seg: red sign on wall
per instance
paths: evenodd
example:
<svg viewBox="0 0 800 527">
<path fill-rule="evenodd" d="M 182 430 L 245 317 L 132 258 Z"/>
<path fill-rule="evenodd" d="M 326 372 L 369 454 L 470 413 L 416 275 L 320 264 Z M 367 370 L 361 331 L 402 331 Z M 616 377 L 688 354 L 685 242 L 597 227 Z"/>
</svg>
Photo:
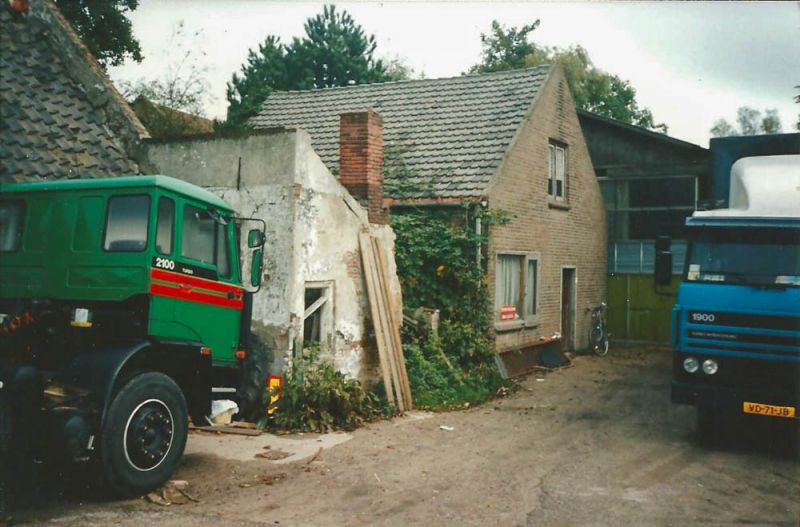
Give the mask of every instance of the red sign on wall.
<svg viewBox="0 0 800 527">
<path fill-rule="evenodd" d="M 507 321 L 516 319 L 516 306 L 512 305 L 505 305 L 500 307 L 500 321 Z"/>
</svg>

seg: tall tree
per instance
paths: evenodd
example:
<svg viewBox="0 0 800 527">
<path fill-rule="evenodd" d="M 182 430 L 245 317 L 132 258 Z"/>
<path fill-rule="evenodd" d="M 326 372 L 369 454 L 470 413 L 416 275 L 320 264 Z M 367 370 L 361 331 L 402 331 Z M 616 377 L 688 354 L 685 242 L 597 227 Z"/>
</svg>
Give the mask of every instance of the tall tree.
<svg viewBox="0 0 800 527">
<path fill-rule="evenodd" d="M 139 0 L 56 0 L 56 5 L 103 68 L 120 65 L 128 58 L 140 63 L 143 59 L 139 42 L 133 35 L 131 23 L 127 16 L 138 7 Z"/>
<path fill-rule="evenodd" d="M 576 46 L 564 49 L 555 47 L 539 46 L 529 40 L 529 35 L 539 26 L 539 19 L 533 23 L 517 28 L 507 28 L 493 20 L 489 34 L 481 34 L 481 41 L 483 49 L 481 62 L 473 66 L 469 71 L 479 73 L 523 68 L 546 64 L 558 63 L 562 65 L 566 78 L 577 107 L 611 118 L 652 129 L 657 129 L 666 133 L 666 124 L 655 125 L 650 109 L 639 107 L 636 97 L 636 92 L 629 82 L 601 70 L 593 65 L 586 50 L 580 46 Z"/>
<path fill-rule="evenodd" d="M 525 68 L 527 57 L 537 50 L 536 46 L 529 41 L 528 35 L 540 25 L 540 19 L 519 28 L 506 28 L 500 24 L 496 20 L 492 21 L 490 32 L 486 34 L 482 33 L 480 37 L 482 48 L 482 62 L 469 68 L 471 73 L 483 73 Z"/>
<path fill-rule="evenodd" d="M 796 129 L 800 132 L 800 115 L 799 113 L 798 118 L 796 125 Z M 799 94 L 794 97 L 795 102 L 799 104 L 800 104 L 800 94 Z M 795 86 L 795 90 L 796 89 L 800 90 L 800 85 Z"/>
<path fill-rule="evenodd" d="M 383 61 L 374 57 L 376 43 L 373 35 L 367 35 L 346 11 L 337 11 L 334 5 L 324 6 L 323 12 L 307 20 L 304 27 L 306 33 L 302 38 L 296 37 L 287 45 L 281 43 L 277 37 L 268 36 L 256 51 L 250 49 L 246 62 L 227 85 L 228 112 L 227 121 L 221 128 L 235 128 L 245 126 L 247 119 L 255 114 L 271 90 L 311 89 L 394 80 Z"/>
<path fill-rule="evenodd" d="M 263 44 L 259 44 L 258 51 L 249 50 L 246 62 L 241 68 L 240 74 L 234 73 L 231 82 L 227 83 L 226 96 L 229 104 L 227 112 L 227 120 L 223 123 L 218 123 L 219 129 L 236 128 L 244 126 L 248 118 L 256 114 L 265 99 L 273 89 L 280 90 L 288 89 L 290 72 L 287 67 L 286 56 L 286 49 L 280 42 L 279 38 L 274 36 L 268 36 Z"/>
<path fill-rule="evenodd" d="M 723 118 L 716 120 L 710 131 L 711 137 L 740 136 L 745 136 L 782 133 L 782 125 L 778 114 L 777 109 L 767 109 L 763 115 L 760 111 L 750 107 L 743 106 L 737 109 L 736 124 L 735 126 Z"/>
<path fill-rule="evenodd" d="M 304 26 L 307 35 L 302 39 L 295 37 L 287 52 L 289 65 L 303 72 L 302 77 L 298 81 L 302 84 L 301 88 L 320 88 L 377 82 L 388 80 L 384 63 L 380 60 L 373 57 L 376 46 L 374 34 L 367 36 L 347 11 L 337 12 L 335 6 L 329 5 L 324 7 L 323 13 L 307 20 Z"/>
</svg>

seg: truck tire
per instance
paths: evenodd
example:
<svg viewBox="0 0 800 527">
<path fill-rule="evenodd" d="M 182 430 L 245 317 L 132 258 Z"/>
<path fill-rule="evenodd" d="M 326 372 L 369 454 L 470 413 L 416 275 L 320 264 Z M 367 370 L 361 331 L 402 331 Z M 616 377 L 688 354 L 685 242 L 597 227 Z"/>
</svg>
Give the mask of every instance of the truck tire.
<svg viewBox="0 0 800 527">
<path fill-rule="evenodd" d="M 241 380 L 237 391 L 239 411 L 237 415 L 240 419 L 249 420 L 257 419 L 264 408 L 263 398 L 266 390 L 269 375 L 268 366 L 271 359 L 271 352 L 268 347 L 260 343 L 255 343 L 248 352 L 244 362 Z"/>
<path fill-rule="evenodd" d="M 147 372 L 132 377 L 119 390 L 109 406 L 100 440 L 102 465 L 105 478 L 115 493 L 123 497 L 133 497 L 141 495 L 163 484 L 169 479 L 182 457 L 188 435 L 188 416 L 186 400 L 178 385 L 168 376 L 157 372 Z"/>
</svg>

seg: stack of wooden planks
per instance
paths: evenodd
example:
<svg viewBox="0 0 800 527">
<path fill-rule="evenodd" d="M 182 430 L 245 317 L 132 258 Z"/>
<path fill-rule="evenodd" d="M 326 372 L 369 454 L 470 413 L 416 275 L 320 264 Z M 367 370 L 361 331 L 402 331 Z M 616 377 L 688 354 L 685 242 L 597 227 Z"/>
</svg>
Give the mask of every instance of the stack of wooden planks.
<svg viewBox="0 0 800 527">
<path fill-rule="evenodd" d="M 396 319 L 399 311 L 394 304 L 389 288 L 387 264 L 379 240 L 367 232 L 360 232 L 361 255 L 370 306 L 370 310 L 377 343 L 383 379 L 388 401 L 403 413 L 413 408 L 412 395 L 404 358 L 400 333 L 400 321 Z"/>
</svg>

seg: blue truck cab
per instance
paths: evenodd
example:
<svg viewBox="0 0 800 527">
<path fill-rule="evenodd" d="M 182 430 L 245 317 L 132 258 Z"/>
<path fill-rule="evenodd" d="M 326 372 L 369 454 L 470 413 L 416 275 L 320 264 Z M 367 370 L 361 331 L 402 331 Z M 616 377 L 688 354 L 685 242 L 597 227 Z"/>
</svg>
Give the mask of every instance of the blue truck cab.
<svg viewBox="0 0 800 527">
<path fill-rule="evenodd" d="M 748 414 L 799 422 L 800 412 L 800 155 L 743 158 L 732 167 L 729 208 L 696 212 L 686 220 L 689 245 L 683 277 L 672 312 L 671 343 L 673 350 L 673 378 L 671 396 L 674 403 L 697 406 L 699 433 L 714 429 L 721 420 Z"/>
</svg>

